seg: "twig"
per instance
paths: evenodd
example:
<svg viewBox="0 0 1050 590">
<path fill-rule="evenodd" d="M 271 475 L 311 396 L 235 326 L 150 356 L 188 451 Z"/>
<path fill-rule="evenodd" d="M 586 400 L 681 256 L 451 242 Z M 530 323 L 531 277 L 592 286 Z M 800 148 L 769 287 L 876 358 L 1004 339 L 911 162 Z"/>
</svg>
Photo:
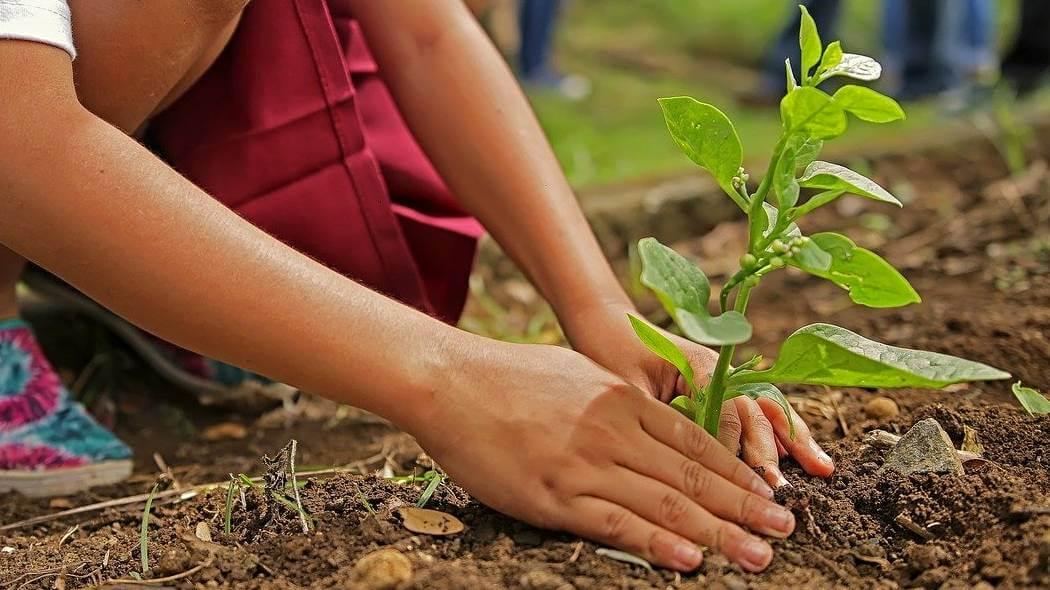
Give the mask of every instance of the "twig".
<svg viewBox="0 0 1050 590">
<path fill-rule="evenodd" d="M 64 544 L 79 528 L 79 524 L 76 524 L 69 529 L 60 539 L 58 545 L 60 546 Z"/>
<path fill-rule="evenodd" d="M 581 540 L 576 543 L 573 551 L 571 555 L 568 560 L 569 563 L 575 563 L 579 558 L 582 552 L 584 542 Z"/>
<path fill-rule="evenodd" d="M 935 538 L 933 534 L 913 521 L 913 520 L 902 513 L 896 516 L 894 520 L 896 523 L 926 540 L 931 540 Z"/>
<path fill-rule="evenodd" d="M 147 579 L 135 580 L 137 579 L 111 579 L 106 581 L 106 584 L 152 585 L 157 584 L 161 584 L 185 578 L 191 576 L 212 564 L 212 560 L 209 560 L 181 573 L 161 578 Z"/>
</svg>

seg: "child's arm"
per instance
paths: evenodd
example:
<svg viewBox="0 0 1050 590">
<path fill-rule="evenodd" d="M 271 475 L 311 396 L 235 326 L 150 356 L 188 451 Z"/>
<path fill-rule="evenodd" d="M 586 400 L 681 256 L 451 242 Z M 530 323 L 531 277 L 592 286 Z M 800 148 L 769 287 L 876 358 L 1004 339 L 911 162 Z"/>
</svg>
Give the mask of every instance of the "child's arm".
<svg viewBox="0 0 1050 590">
<path fill-rule="evenodd" d="M 794 526 L 790 513 L 767 500 L 770 492 L 751 470 L 689 421 L 575 353 L 560 348 L 503 344 L 459 331 L 364 288 L 281 244 L 216 202 L 124 134 L 87 111 L 76 100 L 69 57 L 57 48 L 19 41 L 0 41 L 0 243 L 55 273 L 129 320 L 175 343 L 383 415 L 415 435 L 440 463 L 481 501 L 533 523 L 570 530 L 678 569 L 693 569 L 701 558 L 692 543 L 707 544 L 752 570 L 764 568 L 772 557 L 769 546 L 733 523 L 780 537 Z"/>
</svg>

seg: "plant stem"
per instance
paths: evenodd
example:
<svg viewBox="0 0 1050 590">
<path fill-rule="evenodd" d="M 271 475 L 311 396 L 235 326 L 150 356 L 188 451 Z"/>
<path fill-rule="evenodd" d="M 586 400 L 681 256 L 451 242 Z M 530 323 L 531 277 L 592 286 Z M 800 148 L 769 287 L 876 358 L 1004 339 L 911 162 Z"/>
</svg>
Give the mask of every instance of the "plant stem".
<svg viewBox="0 0 1050 590">
<path fill-rule="evenodd" d="M 160 486 L 155 484 L 146 500 L 140 527 L 140 551 L 141 571 L 144 575 L 149 569 L 148 534 L 151 507 L 155 496 Z"/>
<path fill-rule="evenodd" d="M 735 345 L 724 345 L 720 347 L 718 359 L 708 388 L 703 410 L 697 417 L 703 416 L 703 427 L 713 436 L 717 436 L 722 404 L 725 395 L 727 374 L 735 351 Z M 745 313 L 749 299 L 752 286 L 747 284 L 742 285 L 734 303 L 734 310 L 742 314 Z"/>
</svg>

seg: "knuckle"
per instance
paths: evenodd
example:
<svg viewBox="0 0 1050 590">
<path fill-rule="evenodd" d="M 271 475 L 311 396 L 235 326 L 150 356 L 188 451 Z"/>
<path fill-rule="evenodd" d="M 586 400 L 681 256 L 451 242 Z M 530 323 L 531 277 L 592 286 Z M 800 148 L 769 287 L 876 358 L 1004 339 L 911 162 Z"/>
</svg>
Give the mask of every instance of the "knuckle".
<svg viewBox="0 0 1050 590">
<path fill-rule="evenodd" d="M 721 423 L 720 428 L 724 430 L 739 436 L 742 428 L 742 424 L 739 416 L 736 411 L 725 411 L 721 414 L 720 421 Z"/>
<path fill-rule="evenodd" d="M 753 523 L 759 520 L 764 509 L 763 502 L 757 496 L 750 494 L 746 494 L 741 502 L 737 503 L 739 507 L 737 517 L 737 522 L 748 523 Z"/>
<path fill-rule="evenodd" d="M 682 468 L 684 485 L 686 491 L 691 498 L 700 499 L 706 497 L 710 490 L 713 481 L 710 472 L 699 463 L 687 459 Z"/>
<path fill-rule="evenodd" d="M 705 456 L 710 450 L 713 439 L 705 430 L 694 425 L 688 425 L 689 427 L 683 429 L 684 445 L 687 456 L 694 458 L 699 458 Z"/>
<path fill-rule="evenodd" d="M 681 494 L 676 492 L 671 492 L 664 495 L 661 500 L 659 510 L 661 521 L 666 526 L 673 526 L 683 521 L 688 511 L 689 505 L 689 500 Z"/>
<path fill-rule="evenodd" d="M 624 540 L 626 536 L 630 521 L 631 515 L 626 509 L 618 507 L 609 511 L 606 516 L 604 523 L 604 537 L 609 541 L 617 544 Z"/>
</svg>

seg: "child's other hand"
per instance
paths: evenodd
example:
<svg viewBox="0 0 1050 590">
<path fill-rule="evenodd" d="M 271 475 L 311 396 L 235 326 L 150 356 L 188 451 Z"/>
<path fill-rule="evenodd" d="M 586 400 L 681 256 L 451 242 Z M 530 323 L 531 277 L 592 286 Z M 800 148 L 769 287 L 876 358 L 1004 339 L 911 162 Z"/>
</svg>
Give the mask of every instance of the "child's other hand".
<svg viewBox="0 0 1050 590">
<path fill-rule="evenodd" d="M 791 456 L 811 475 L 827 478 L 834 469 L 832 460 L 816 443 L 804 421 L 792 410 L 792 418 L 795 424 L 795 438 L 789 436 L 789 426 L 782 408 L 771 400 L 754 401 L 747 398 L 739 397 L 725 402 L 718 438 L 731 452 L 742 457 L 749 466 L 761 469 L 765 480 L 775 487 L 787 483 L 779 468 L 779 458 Z M 637 338 L 626 319 L 626 313 L 637 313 L 632 309 L 616 306 L 580 314 L 567 330 L 576 349 L 632 384 L 648 392 L 661 401 L 667 402 L 679 395 L 688 395 L 688 388 L 674 367 L 648 350 Z M 684 353 L 692 365 L 698 385 L 707 384 L 717 359 L 717 353 L 711 349 L 660 329 Z"/>
<path fill-rule="evenodd" d="M 683 571 L 695 570 L 702 558 L 698 545 L 713 548 L 750 571 L 764 570 L 772 558 L 771 546 L 742 527 L 760 534 L 785 537 L 795 528 L 793 514 L 771 501 L 772 490 L 749 468 L 713 438 L 677 412 L 575 352 L 559 347 L 486 343 L 445 373 L 447 382 L 435 384 L 431 398 L 418 417 L 404 425 L 444 469 L 479 500 L 496 509 L 539 526 L 569 531 L 638 555 L 654 563 Z"/>
</svg>

